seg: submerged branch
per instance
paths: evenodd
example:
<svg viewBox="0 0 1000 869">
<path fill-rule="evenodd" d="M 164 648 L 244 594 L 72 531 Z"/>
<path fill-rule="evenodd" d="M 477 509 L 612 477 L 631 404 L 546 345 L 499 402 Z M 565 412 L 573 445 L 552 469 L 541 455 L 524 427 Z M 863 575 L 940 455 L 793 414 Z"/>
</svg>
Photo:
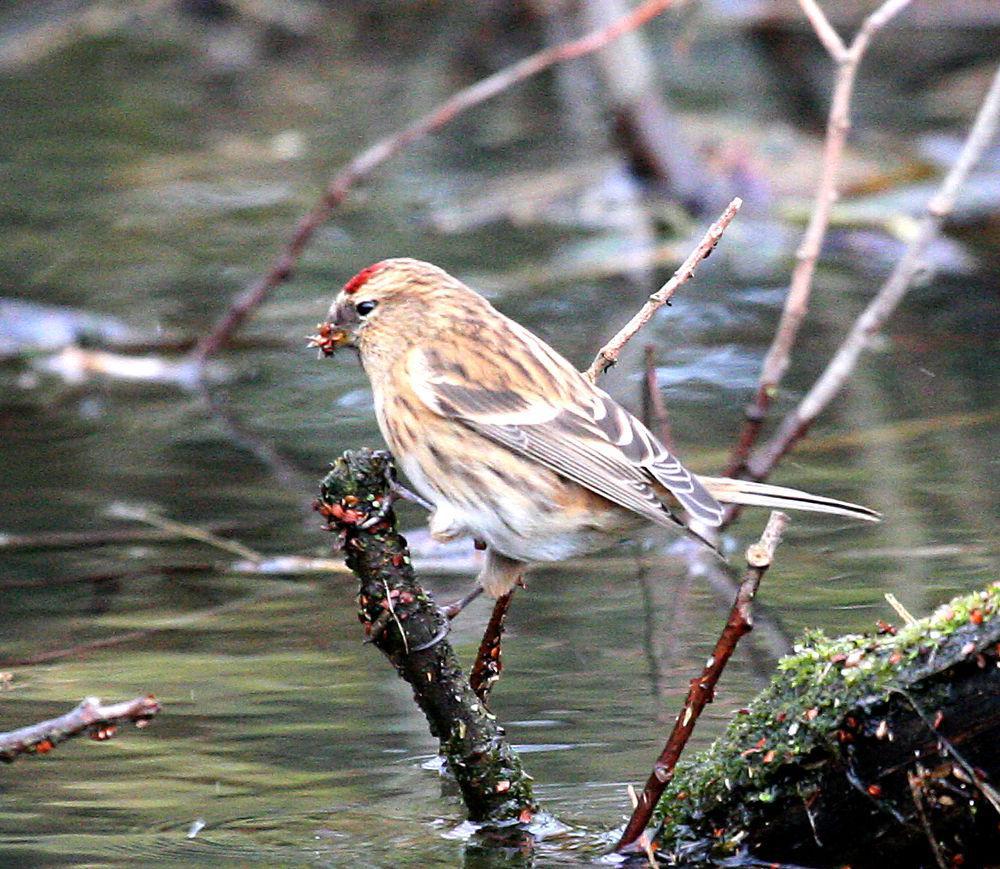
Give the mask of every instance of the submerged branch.
<svg viewBox="0 0 1000 869">
<path fill-rule="evenodd" d="M 447 638 L 448 619 L 417 581 L 404 538 L 398 533 L 390 499 L 390 484 L 395 472 L 388 453 L 362 450 L 344 453 L 324 480 L 316 508 L 328 522 L 327 529 L 340 534 L 347 563 L 359 580 L 359 614 L 367 639 L 389 659 L 402 679 L 408 682 L 446 761 L 459 786 L 472 821 L 529 821 L 536 811 L 530 779 L 496 721 L 472 689 Z"/>
<path fill-rule="evenodd" d="M 97 697 L 86 697 L 76 708 L 61 716 L 9 732 L 0 734 L 0 761 L 10 763 L 23 754 L 45 754 L 61 743 L 84 734 L 97 741 L 108 740 L 115 735 L 119 727 L 132 722 L 138 727 L 145 727 L 161 710 L 161 706 L 152 694 L 112 705 L 102 705 Z"/>
</svg>

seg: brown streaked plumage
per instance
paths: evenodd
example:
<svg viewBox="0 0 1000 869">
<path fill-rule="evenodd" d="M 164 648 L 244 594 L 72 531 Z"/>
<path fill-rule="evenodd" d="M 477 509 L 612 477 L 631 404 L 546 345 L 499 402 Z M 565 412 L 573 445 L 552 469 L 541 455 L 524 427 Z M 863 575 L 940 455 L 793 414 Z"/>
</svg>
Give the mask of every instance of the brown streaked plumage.
<svg viewBox="0 0 1000 869">
<path fill-rule="evenodd" d="M 333 303 L 321 345 L 326 353 L 343 344 L 355 344 L 372 385 L 378 422 L 387 443 L 416 489 L 435 506 L 429 528 L 436 539 L 449 540 L 466 534 L 486 541 L 489 553 L 479 581 L 493 597 L 510 590 L 530 562 L 559 560 L 603 548 L 628 535 L 645 521 L 668 527 L 685 526 L 670 510 L 678 506 L 704 526 L 720 525 L 725 503 L 801 509 L 878 521 L 878 514 L 867 508 L 781 487 L 691 474 L 641 423 L 543 341 L 495 309 L 487 300 L 436 266 L 401 257 L 373 264 L 349 281 Z"/>
</svg>

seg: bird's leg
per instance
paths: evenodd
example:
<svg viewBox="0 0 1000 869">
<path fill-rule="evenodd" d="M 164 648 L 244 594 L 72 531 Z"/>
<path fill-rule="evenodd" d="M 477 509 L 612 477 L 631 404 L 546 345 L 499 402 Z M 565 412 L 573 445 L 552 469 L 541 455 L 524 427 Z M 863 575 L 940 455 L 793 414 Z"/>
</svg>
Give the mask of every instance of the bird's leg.
<svg viewBox="0 0 1000 869">
<path fill-rule="evenodd" d="M 396 480 L 392 480 L 390 484 L 390 491 L 394 499 L 400 499 L 409 501 L 421 507 L 429 512 L 434 511 L 434 505 L 415 492 L 411 490 Z"/>
<path fill-rule="evenodd" d="M 460 518 L 453 508 L 447 503 L 442 503 L 434 508 L 428 520 L 429 531 L 432 538 L 438 542 L 443 543 L 451 542 L 467 533 L 467 529 L 462 523 Z"/>
<path fill-rule="evenodd" d="M 467 605 L 480 596 L 483 592 L 482 586 L 477 582 L 472 590 L 466 595 L 441 609 L 449 621 L 453 619 L 464 610 Z"/>
<path fill-rule="evenodd" d="M 516 589 L 513 588 L 497 599 L 474 662 L 470 676 L 470 686 L 485 706 L 492 688 L 499 679 L 502 671 L 501 644 L 505 621 L 512 597 Z"/>
</svg>

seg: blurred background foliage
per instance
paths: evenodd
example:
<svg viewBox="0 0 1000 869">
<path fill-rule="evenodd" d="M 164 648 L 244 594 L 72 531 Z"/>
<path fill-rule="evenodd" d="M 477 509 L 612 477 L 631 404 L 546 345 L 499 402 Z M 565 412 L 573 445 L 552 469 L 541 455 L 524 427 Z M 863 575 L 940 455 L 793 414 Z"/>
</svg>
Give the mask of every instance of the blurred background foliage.
<svg viewBox="0 0 1000 869">
<path fill-rule="evenodd" d="M 347 447 L 379 444 L 364 377 L 352 360 L 317 361 L 303 344 L 337 288 L 363 265 L 392 254 L 426 258 L 461 276 L 581 365 L 669 274 L 729 195 L 747 202 L 713 257 L 639 338 L 604 385 L 637 409 L 642 344 L 650 342 L 679 452 L 698 471 L 722 467 L 773 332 L 816 180 L 833 68 L 795 4 L 781 0 L 685 2 L 606 54 L 560 66 L 469 112 L 377 171 L 318 233 L 293 281 L 275 294 L 212 367 L 213 392 L 229 414 L 210 413 L 179 355 L 269 261 L 330 177 L 350 157 L 460 88 L 543 46 L 580 34 L 628 8 L 615 0 L 261 2 L 253 0 L 149 0 L 134 2 L 7 2 L 0 12 L 0 397 L 2 656 L 0 730 L 59 713 L 88 693 L 116 699 L 152 690 L 167 708 L 151 729 L 101 746 L 75 743 L 3 770 L 0 861 L 12 865 L 137 861 L 491 865 L 513 856 L 468 835 L 456 797 L 433 769 L 433 743 L 402 685 L 372 650 L 361 647 L 349 576 L 240 574 L 231 555 L 188 539 L 165 539 L 126 517 L 145 511 L 216 530 L 266 554 L 325 555 L 330 547 L 305 509 L 326 463 Z M 798 517 L 760 598 L 770 625 L 742 646 L 696 739 L 704 744 L 760 685 L 789 636 L 810 625 L 838 634 L 892 616 L 881 596 L 891 591 L 916 614 L 995 575 L 997 506 L 995 420 L 1000 152 L 996 142 L 963 191 L 945 236 L 931 248 L 928 273 L 863 360 L 847 391 L 772 479 L 872 505 L 887 515 L 879 528 Z M 725 614 L 727 593 L 688 575 L 658 533 L 630 548 L 536 575 L 512 614 L 506 673 L 492 700 L 539 783 L 539 797 L 562 821 L 525 861 L 571 864 L 599 852 L 628 803 L 623 784 L 644 777 L 670 717 Z M 859 74 L 849 152 L 806 326 L 776 410 L 792 408 L 893 264 L 943 171 L 952 161 L 996 65 L 1000 14 L 994 1 L 916 2 L 874 42 Z M 151 379 L 121 378 L 79 352 L 99 348 L 149 357 Z M 475 570 L 465 546 L 423 580 L 447 600 Z M 456 626 L 457 646 L 471 655 L 487 612 L 480 604 Z M 834 24 L 848 36 L 872 2 L 829 3 Z M 760 531 L 764 515 L 747 513 L 726 542 L 735 552 Z M 53 532 L 77 532 L 110 542 L 57 548 Z M 80 645 L 138 631 L 131 639 L 97 650 Z M 403 507 L 407 524 L 421 526 L 419 510 Z M 418 530 L 415 551 L 432 554 Z"/>
</svg>

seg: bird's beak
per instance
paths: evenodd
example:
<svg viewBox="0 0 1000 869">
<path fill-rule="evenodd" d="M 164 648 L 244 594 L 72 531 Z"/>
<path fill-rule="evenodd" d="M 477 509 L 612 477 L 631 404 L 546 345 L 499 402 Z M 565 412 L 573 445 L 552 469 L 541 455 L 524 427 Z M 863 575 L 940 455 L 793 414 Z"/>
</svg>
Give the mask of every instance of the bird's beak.
<svg viewBox="0 0 1000 869">
<path fill-rule="evenodd" d="M 317 334 L 308 337 L 308 346 L 318 348 L 320 358 L 332 356 L 337 348 L 354 344 L 357 330 L 361 322 L 352 305 L 344 305 L 335 301 L 329 312 L 327 320 L 317 325 Z"/>
</svg>

